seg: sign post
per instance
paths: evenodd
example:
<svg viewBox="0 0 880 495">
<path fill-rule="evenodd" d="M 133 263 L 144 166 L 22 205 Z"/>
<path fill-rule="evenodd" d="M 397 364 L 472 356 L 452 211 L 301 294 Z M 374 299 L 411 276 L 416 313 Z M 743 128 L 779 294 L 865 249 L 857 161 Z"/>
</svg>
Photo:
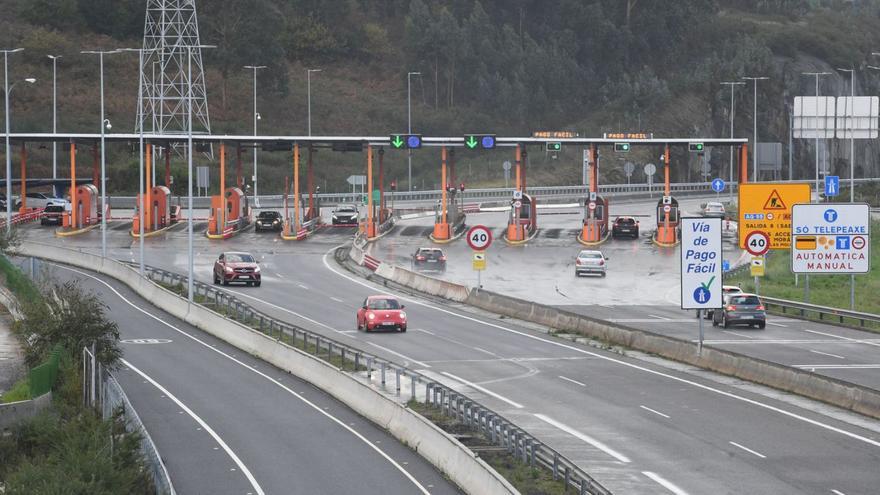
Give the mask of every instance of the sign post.
<svg viewBox="0 0 880 495">
<path fill-rule="evenodd" d="M 681 221 L 681 309 L 696 309 L 699 322 L 699 339 L 698 352 L 702 351 L 703 337 L 703 326 L 702 309 L 720 309 L 722 305 L 722 222 L 721 218 L 683 217 Z"/>
<path fill-rule="evenodd" d="M 492 237 L 491 230 L 484 226 L 480 225 L 475 225 L 469 229 L 466 235 L 466 241 L 473 251 L 473 255 L 472 264 L 473 270 L 477 272 L 478 280 L 477 288 L 482 289 L 481 278 L 481 272 L 486 269 L 486 256 L 485 252 L 492 243 Z"/>
</svg>

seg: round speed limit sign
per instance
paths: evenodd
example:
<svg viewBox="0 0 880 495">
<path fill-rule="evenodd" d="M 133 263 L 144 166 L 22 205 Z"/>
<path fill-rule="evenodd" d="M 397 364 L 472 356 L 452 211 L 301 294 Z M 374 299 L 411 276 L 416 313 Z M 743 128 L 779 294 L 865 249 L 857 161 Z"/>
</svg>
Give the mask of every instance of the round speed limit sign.
<svg viewBox="0 0 880 495">
<path fill-rule="evenodd" d="M 486 250 L 491 245 L 492 239 L 491 231 L 487 227 L 480 225 L 476 225 L 469 229 L 467 233 L 467 243 L 473 250 L 480 251 Z"/>
<path fill-rule="evenodd" d="M 767 233 L 760 231 L 752 231 L 745 237 L 745 248 L 752 256 L 761 256 L 767 253 L 770 247 L 770 240 Z"/>
</svg>

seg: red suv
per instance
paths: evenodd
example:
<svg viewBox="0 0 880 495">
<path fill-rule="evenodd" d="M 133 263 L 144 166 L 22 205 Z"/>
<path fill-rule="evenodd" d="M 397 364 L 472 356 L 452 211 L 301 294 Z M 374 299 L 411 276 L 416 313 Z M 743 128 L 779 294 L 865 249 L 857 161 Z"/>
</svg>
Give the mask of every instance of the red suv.
<svg viewBox="0 0 880 495">
<path fill-rule="evenodd" d="M 230 282 L 242 282 L 249 286 L 251 285 L 259 287 L 261 284 L 261 276 L 260 269 L 255 259 L 251 254 L 242 252 L 227 252 L 221 254 L 214 264 L 213 273 L 213 278 L 214 284 L 222 283 L 227 286 Z"/>
<path fill-rule="evenodd" d="M 363 329 L 367 332 L 383 329 L 392 330 L 396 330 L 400 332 L 406 332 L 407 327 L 406 313 L 402 310 L 406 307 L 398 302 L 398 300 L 391 296 L 377 295 L 379 296 L 369 296 L 363 303 L 357 312 L 357 330 Z"/>
</svg>

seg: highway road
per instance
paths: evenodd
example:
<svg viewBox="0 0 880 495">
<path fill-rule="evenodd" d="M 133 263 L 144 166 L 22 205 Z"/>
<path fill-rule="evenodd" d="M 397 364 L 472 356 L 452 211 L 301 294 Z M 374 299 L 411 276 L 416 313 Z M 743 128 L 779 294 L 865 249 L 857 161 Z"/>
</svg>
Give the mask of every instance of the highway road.
<svg viewBox="0 0 880 495">
<path fill-rule="evenodd" d="M 246 234 L 220 244 L 197 236 L 197 278 L 209 283 L 212 262 L 221 249 L 248 249 L 262 260 L 264 283 L 262 287 L 229 289 L 256 306 L 289 321 L 410 366 L 462 390 L 501 412 L 578 463 L 614 491 L 621 493 L 845 493 L 872 493 L 880 480 L 875 467 L 880 464 L 880 424 L 818 404 L 660 360 L 615 353 L 550 337 L 539 328 L 450 305 L 414 298 L 406 300 L 411 330 L 406 334 L 365 334 L 355 332 L 354 310 L 366 295 L 382 290 L 335 265 L 329 253 L 352 233 L 347 229 L 331 229 L 302 243 L 286 243 L 271 235 Z M 186 236 L 180 231 L 147 240 L 147 264 L 186 273 Z M 136 242 L 119 230 L 110 231 L 110 256 L 131 261 L 136 257 Z M 99 231 L 80 237 L 51 240 L 70 247 L 98 250 Z M 532 294 L 539 298 L 553 281 L 538 269 L 532 272 Z M 423 240 L 405 234 L 407 227 L 402 225 L 383 242 L 411 237 L 405 251 Z M 29 237 L 50 240 L 45 230 L 28 228 Z M 570 243 L 546 252 L 577 252 L 577 245 Z M 586 292 L 601 300 L 607 292 L 588 286 Z M 518 264 L 526 274 L 530 257 L 522 256 Z M 658 291 L 649 284 L 640 286 L 639 293 Z M 615 312 L 622 318 L 630 317 L 628 309 Z M 602 279 L 583 279 L 577 283 L 591 284 Z M 507 262 L 517 263 L 512 247 Z M 694 319 L 691 312 L 678 317 Z"/>
<path fill-rule="evenodd" d="M 77 269 L 49 264 L 51 276 L 61 279 L 79 279 L 85 288 L 95 291 L 109 307 L 109 317 L 119 325 L 124 353 L 124 365 L 116 375 L 160 451 L 178 493 L 257 494 L 373 493 L 377 494 L 460 493 L 433 466 L 377 426 L 352 411 L 322 391 L 199 330 L 154 307 L 117 281 Z"/>
</svg>

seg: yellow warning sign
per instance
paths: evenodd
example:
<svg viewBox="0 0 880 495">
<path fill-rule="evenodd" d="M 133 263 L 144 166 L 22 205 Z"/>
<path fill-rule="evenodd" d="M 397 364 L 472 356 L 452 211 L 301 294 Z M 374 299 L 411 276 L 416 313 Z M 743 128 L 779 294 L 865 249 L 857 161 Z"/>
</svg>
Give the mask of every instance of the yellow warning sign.
<svg viewBox="0 0 880 495">
<path fill-rule="evenodd" d="M 769 249 L 787 249 L 791 247 L 791 208 L 794 204 L 803 203 L 809 203 L 811 199 L 811 188 L 809 183 L 747 183 L 739 186 L 738 221 L 739 246 L 744 249 L 747 236 L 752 232 L 759 231 L 766 233 L 770 240 Z"/>
<path fill-rule="evenodd" d="M 754 277 L 763 277 L 765 274 L 765 261 L 763 255 L 758 257 L 752 257 L 750 267 L 750 275 Z"/>
<path fill-rule="evenodd" d="M 785 202 L 784 202 L 775 188 L 771 193 L 764 205 L 764 210 L 785 210 L 786 208 Z"/>
</svg>

